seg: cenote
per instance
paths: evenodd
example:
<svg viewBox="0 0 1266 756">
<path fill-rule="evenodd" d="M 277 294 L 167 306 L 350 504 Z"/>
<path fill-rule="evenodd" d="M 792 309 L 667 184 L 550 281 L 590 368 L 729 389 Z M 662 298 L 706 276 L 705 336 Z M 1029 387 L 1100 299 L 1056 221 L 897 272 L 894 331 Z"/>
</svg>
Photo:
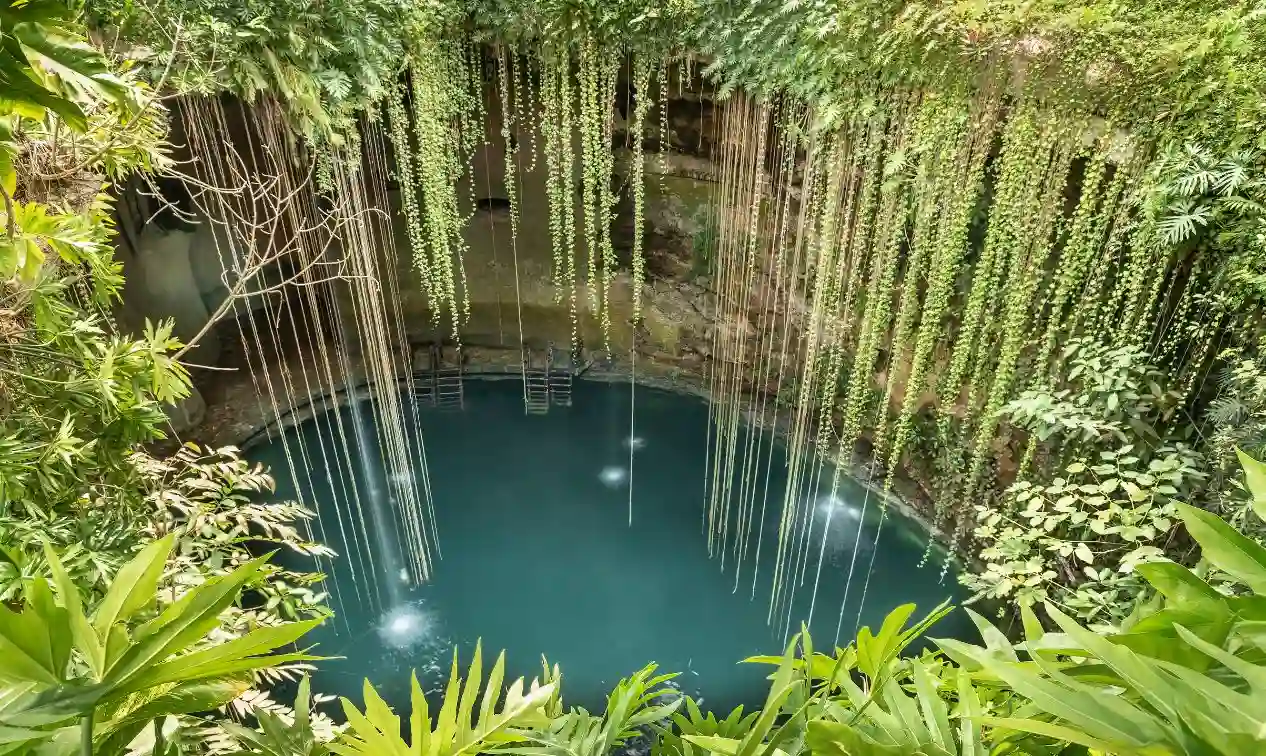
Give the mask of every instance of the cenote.
<svg viewBox="0 0 1266 756">
<path fill-rule="evenodd" d="M 858 623 L 876 625 L 897 605 L 915 602 L 922 611 L 957 595 L 952 574 L 941 581 L 939 553 L 920 569 L 927 536 L 891 507 L 881 528 L 877 495 L 846 478 L 831 499 L 829 472 L 817 480 L 810 551 L 790 604 L 768 623 L 775 537 L 786 474 L 781 446 L 775 446 L 756 576 L 750 558 L 736 579 L 733 561 L 710 560 L 702 523 L 708 430 L 708 406 L 698 397 L 638 385 L 631 433 L 629 384 L 577 381 L 571 407 L 553 407 L 545 415 L 524 415 L 522 385 L 518 380 L 468 380 L 464 410 L 421 410 L 441 554 L 429 583 L 411 585 L 386 552 L 401 553 L 401 527 L 379 528 L 366 539 L 377 553 L 375 574 L 357 573 L 345 554 L 326 567 L 336 617 L 305 638 L 321 656 L 333 656 L 314 671 L 317 689 L 358 700 L 366 677 L 391 704 L 407 709 L 410 670 L 433 693 L 446 681 L 454 647 L 465 666 L 479 638 L 486 652 L 507 651 L 507 677 L 538 675 L 542 656 L 562 667 L 565 700 L 597 710 L 613 684 L 651 661 L 680 674 L 674 683 L 715 710 L 763 701 L 768 667 L 738 663 L 748 655 L 781 653 L 787 628 L 798 629 L 814 608 L 810 629 L 818 646 L 851 639 Z M 321 526 L 336 550 L 339 511 L 330 505 L 334 484 L 329 470 L 311 469 L 301 478 L 304 500 L 320 507 Z M 253 445 L 248 454 L 276 471 L 280 499 L 296 494 L 279 438 Z M 312 451 L 323 444 L 331 465 L 339 458 L 318 417 L 291 428 Z M 934 636 L 962 635 L 964 616 L 956 611 L 935 628 Z M 383 465 L 375 443 L 357 451 L 368 465 Z M 821 535 L 833 506 L 822 555 L 821 580 L 816 580 Z M 347 407 L 340 410 L 349 425 L 355 418 Z M 629 520 L 629 485 L 632 489 L 632 524 Z"/>
</svg>

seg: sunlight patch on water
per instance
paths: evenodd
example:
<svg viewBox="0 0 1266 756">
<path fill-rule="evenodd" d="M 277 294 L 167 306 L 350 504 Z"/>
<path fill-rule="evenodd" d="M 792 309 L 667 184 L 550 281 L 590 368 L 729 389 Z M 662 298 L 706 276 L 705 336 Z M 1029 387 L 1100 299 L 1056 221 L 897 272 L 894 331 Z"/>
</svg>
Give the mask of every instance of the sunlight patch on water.
<svg viewBox="0 0 1266 756">
<path fill-rule="evenodd" d="M 383 617 L 378 626 L 378 634 L 385 643 L 397 648 L 410 648 L 430 639 L 433 632 L 434 624 L 429 615 L 414 605 L 403 605 L 388 611 Z"/>
<path fill-rule="evenodd" d="M 839 496 L 829 495 L 818 499 L 818 511 L 824 516 L 830 514 L 833 518 L 842 517 L 852 521 L 860 521 L 862 517 L 861 508 L 847 502 Z"/>
<path fill-rule="evenodd" d="M 598 477 L 603 484 L 609 488 L 615 489 L 623 486 L 627 480 L 628 473 L 625 468 L 617 466 L 608 466 L 603 468 Z"/>
</svg>

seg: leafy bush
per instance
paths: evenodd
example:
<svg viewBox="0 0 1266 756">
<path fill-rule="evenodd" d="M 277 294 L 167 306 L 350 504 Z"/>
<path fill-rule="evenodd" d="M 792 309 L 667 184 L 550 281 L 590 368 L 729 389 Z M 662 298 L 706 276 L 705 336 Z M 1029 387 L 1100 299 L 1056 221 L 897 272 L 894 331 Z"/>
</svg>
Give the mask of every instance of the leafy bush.
<svg viewBox="0 0 1266 756">
<path fill-rule="evenodd" d="M 208 642 L 221 623 L 221 616 L 238 598 L 243 587 L 259 577 L 267 557 L 253 560 L 188 590 L 166 585 L 163 575 L 176 538 L 168 536 L 151 543 L 121 569 L 103 596 L 86 610 L 76 586 L 51 548 L 47 554 L 57 596 L 42 576 L 31 580 L 21 599 L 21 612 L 0 606 L 0 679 L 5 685 L 0 700 L 0 722 L 10 751 L 47 747 L 49 752 L 73 752 L 76 742 L 83 756 L 121 754 L 141 731 L 152 726 L 160 734 L 167 718 L 204 711 L 223 705 L 249 687 L 249 672 L 312 658 L 303 652 L 270 653 L 297 640 L 320 619 L 257 628 L 234 640 L 220 643 Z M 179 597 L 163 606 L 157 599 L 170 588 Z"/>
<path fill-rule="evenodd" d="M 962 573 L 960 580 L 980 596 L 1008 600 L 1023 605 L 1050 599 L 1089 622 L 1114 624 L 1128 615 L 1142 585 L 1134 566 L 1162 557 L 1177 520 L 1177 502 L 1204 479 L 1199 456 L 1186 446 L 1160 447 L 1146 462 L 1128 445 L 1098 454 L 1098 459 L 1069 463 L 1064 475 L 1044 484 L 1021 480 L 1010 488 L 999 506 L 978 505 L 976 536 L 983 546 L 979 554 L 986 567 L 980 574 Z"/>
<path fill-rule="evenodd" d="M 1063 633 L 1047 633 L 1030 610 L 1024 609 L 1025 641 L 1017 647 L 1029 657 L 1025 662 L 1010 648 L 982 649 L 951 641 L 939 641 L 942 648 L 980 680 L 997 680 L 1030 701 L 1029 710 L 1041 716 L 984 720 L 992 725 L 1085 746 L 1106 753 L 1229 754 L 1261 753 L 1266 747 L 1266 649 L 1260 629 L 1266 619 L 1260 596 L 1266 588 L 1266 550 L 1214 515 L 1187 505 L 1177 505 L 1186 530 L 1202 549 L 1202 566 L 1228 576 L 1240 589 L 1229 596 L 1186 567 L 1163 560 L 1136 568 L 1156 594 L 1148 605 L 1125 623 L 1122 632 L 1105 637 L 1087 630 L 1048 603 L 1046 613 Z M 1259 464 L 1250 460 L 1246 472 L 1258 506 L 1256 516 L 1266 516 L 1266 478 Z"/>
<path fill-rule="evenodd" d="M 1111 347 L 1092 340 L 1072 340 L 1062 355 L 1068 366 L 1064 384 L 1054 390 L 1030 390 L 1003 408 L 1003 415 L 1042 444 L 1038 464 L 1062 464 L 1049 479 L 1037 472 L 1021 477 L 996 501 L 975 506 L 976 535 L 985 569 L 979 574 L 963 574 L 959 579 L 978 596 L 1007 600 L 1023 605 L 1050 600 L 1087 622 L 1114 625 L 1129 615 L 1143 585 L 1133 569 L 1138 564 L 1160 558 L 1173 537 L 1178 501 L 1190 498 L 1209 478 L 1203 456 L 1183 442 L 1162 440 L 1158 429 L 1164 428 L 1175 405 L 1175 393 L 1162 387 L 1160 371 L 1148 363 L 1146 353 L 1136 347 Z"/>
<path fill-rule="evenodd" d="M 148 64 L 156 81 L 167 73 L 167 83 L 177 91 L 207 95 L 227 90 L 250 102 L 265 96 L 283 103 L 295 127 L 311 139 L 322 140 L 348 128 L 358 111 L 371 107 L 381 99 L 403 66 L 408 34 L 418 21 L 416 5 L 402 0 L 349 0 L 317 6 L 303 2 L 224 2 L 220 0 L 152 0 L 145 2 L 92 1 L 86 4 L 89 23 L 117 37 L 123 48 L 119 52 Z M 168 71 L 168 60 L 174 55 L 177 63 Z"/>
</svg>

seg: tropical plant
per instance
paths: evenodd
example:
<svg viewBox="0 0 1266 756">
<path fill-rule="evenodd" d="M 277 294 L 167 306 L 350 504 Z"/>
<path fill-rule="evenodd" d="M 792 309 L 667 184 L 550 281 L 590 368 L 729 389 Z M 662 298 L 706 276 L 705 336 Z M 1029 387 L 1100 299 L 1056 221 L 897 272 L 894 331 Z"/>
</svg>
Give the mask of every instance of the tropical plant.
<svg viewBox="0 0 1266 756">
<path fill-rule="evenodd" d="M 1127 619 L 1121 632 L 1093 633 L 1048 602 L 1046 612 L 1057 632 L 1049 632 L 1027 604 L 1020 609 L 1026 639 L 1015 645 L 981 615 L 971 614 L 985 642 L 983 647 L 952 639 L 935 640 L 942 653 L 902 658 L 898 654 L 946 611 L 942 607 L 911 629 L 904 628 L 913 607 L 901 607 L 888 617 L 877 637 L 864 630 L 855 642 L 831 655 L 814 653 L 808 635 L 800 635 L 783 656 L 748 660 L 779 664 L 766 706 L 755 722 L 764 721 L 771 707 L 778 709 L 779 730 L 747 724 L 743 734 L 730 737 L 665 733 L 659 746 L 665 753 L 684 754 L 686 746 L 725 756 L 755 752 L 795 755 L 806 751 L 846 756 L 1037 753 L 1172 754 L 1242 754 L 1263 752 L 1265 736 L 1266 646 L 1262 644 L 1260 593 L 1266 586 L 1266 550 L 1214 515 L 1187 505 L 1177 505 L 1187 531 L 1203 550 L 1202 572 L 1226 575 L 1237 590 L 1217 589 L 1191 569 L 1161 560 L 1135 567 L 1152 591 L 1148 605 Z M 1246 473 L 1258 516 L 1266 515 L 1266 469 L 1246 458 Z M 707 721 L 701 714 L 686 722 Z"/>
<path fill-rule="evenodd" d="M 1180 148 L 1174 147 L 1162 154 L 1152 166 L 1153 180 L 1145 184 L 1148 193 L 1141 200 L 1146 221 L 1155 223 L 1159 239 L 1164 245 L 1194 247 L 1202 237 L 1207 237 L 1227 253 L 1236 251 L 1253 242 L 1266 208 L 1266 187 L 1261 176 L 1261 154 L 1251 148 L 1220 157 L 1200 144 L 1188 144 Z"/>
<path fill-rule="evenodd" d="M 1164 374 L 1149 362 L 1146 351 L 1134 345 L 1115 346 L 1091 339 L 1075 338 L 1065 343 L 1061 357 L 1064 364 L 1061 386 L 1053 390 L 1028 390 L 1002 408 L 1002 416 L 1013 425 L 1026 430 L 1041 442 L 1049 442 L 1057 447 L 1079 449 L 1129 442 L 1135 438 L 1155 442 L 1173 413 L 1178 396 L 1176 392 L 1163 388 Z"/>
<path fill-rule="evenodd" d="M 925 697 L 929 690 L 919 691 L 924 715 L 902 689 L 902 684 L 912 672 L 920 685 L 930 682 L 924 675 L 928 672 L 927 659 L 902 660 L 900 654 L 950 611 L 944 603 L 913 624 L 907 625 L 916 607 L 909 603 L 891 611 L 876 634 L 863 626 L 854 642 L 829 654 L 815 651 L 807 630 L 795 635 L 782 656 L 749 657 L 746 662 L 777 665 L 764 706 L 749 723 L 728 735 L 686 732 L 661 736 L 661 748 L 667 752 L 688 754 L 694 752 L 676 745 L 678 739 L 699 752 L 731 756 L 763 753 L 795 755 L 807 751 L 843 754 L 883 753 L 947 753 L 943 750 L 923 750 L 947 734 L 941 723 L 947 719 L 943 703 Z M 955 736 L 950 734 L 946 744 L 952 748 Z M 905 719 L 893 728 L 894 716 Z"/>
<path fill-rule="evenodd" d="M 1191 569 L 1165 560 L 1136 567 L 1156 594 L 1148 606 L 1127 621 L 1122 632 L 1105 636 L 1089 631 L 1049 603 L 1045 612 L 1061 632 L 1048 634 L 1031 610 L 1024 608 L 1025 641 L 1013 650 L 1009 646 L 984 649 L 947 639 L 936 642 L 982 684 L 1002 684 L 1028 700 L 1025 716 L 982 719 L 985 724 L 1076 744 L 1106 753 L 1205 754 L 1258 754 L 1266 748 L 1266 647 L 1260 629 L 1266 618 L 1259 599 L 1266 588 L 1266 550 L 1212 513 L 1181 504 L 1178 510 L 1188 533 L 1201 548 L 1201 572 L 1225 575 L 1236 590 L 1220 590 Z M 1257 517 L 1266 516 L 1266 477 L 1260 464 L 1246 458 L 1245 470 Z"/>
<path fill-rule="evenodd" d="M 1217 395 L 1208 407 L 1205 424 L 1213 466 L 1210 488 L 1210 508 L 1225 518 L 1236 528 L 1260 541 L 1266 536 L 1266 528 L 1260 518 L 1252 516 L 1253 495 L 1238 479 L 1238 471 L 1243 467 L 1248 470 L 1251 460 L 1266 457 L 1266 373 L 1259 360 L 1248 357 L 1240 350 L 1229 350 L 1223 357 L 1227 365 L 1219 382 Z"/>
<path fill-rule="evenodd" d="M 618 682 L 607 698 L 606 706 L 602 714 L 593 714 L 578 706 L 562 714 L 560 701 L 555 703 L 553 715 L 535 727 L 517 727 L 510 729 L 513 735 L 525 741 L 527 745 L 513 744 L 496 748 L 497 752 L 530 756 L 605 756 L 642 733 L 642 728 L 664 721 L 678 709 L 682 703 L 679 693 L 663 684 L 674 678 L 674 674 L 655 675 L 656 665 L 650 664 L 631 676 Z"/>
<path fill-rule="evenodd" d="M 0 281 L 18 274 L 26 282 L 34 281 L 44 261 L 46 248 L 50 248 L 71 265 L 85 261 L 80 246 L 91 242 L 95 232 L 73 216 L 63 216 L 41 203 L 23 200 L 17 165 L 26 138 L 23 132 L 26 124 L 34 124 L 37 130 L 54 123 L 72 132 L 85 132 L 90 124 L 84 108 L 103 101 L 120 107 L 120 113 L 136 107 L 135 90 L 117 77 L 103 56 L 85 41 L 73 7 L 58 0 L 35 0 L 6 4 L 0 11 L 0 79 L 7 94 L 0 106 L 0 194 L 3 200 L 4 235 L 0 240 Z"/>
<path fill-rule="evenodd" d="M 1027 431 L 1036 469 L 1017 480 L 995 501 L 975 505 L 976 535 L 984 568 L 978 574 L 964 573 L 959 579 L 979 596 L 1011 601 L 1020 605 L 1049 600 L 1090 623 L 1116 624 L 1129 615 L 1143 585 L 1133 566 L 1161 557 L 1172 540 L 1177 503 L 1200 491 L 1208 478 L 1204 457 L 1186 443 L 1163 438 L 1179 397 L 1162 387 L 1163 375 L 1137 346 L 1113 346 L 1086 339 L 1072 339 L 1063 350 L 1064 378 L 1058 389 L 1028 390 L 1001 410 L 1007 421 Z"/>
<path fill-rule="evenodd" d="M 1133 567 L 1162 557 L 1177 521 L 1177 501 L 1194 491 L 1205 477 L 1200 456 L 1184 445 L 1158 448 L 1146 462 L 1130 444 L 1097 454 L 1097 458 L 1070 462 L 1061 475 L 1044 484 L 1021 480 L 1009 488 L 999 506 L 978 505 L 976 536 L 982 547 L 979 554 L 985 568 L 979 573 L 962 573 L 961 582 L 982 597 L 1011 600 L 1019 605 L 1051 600 L 1089 622 L 1115 624 L 1130 614 L 1142 584 Z"/>
<path fill-rule="evenodd" d="M 163 82 L 178 91 L 204 95 L 226 90 L 249 102 L 271 97 L 285 106 L 296 130 L 314 140 L 341 139 L 359 110 L 373 106 L 390 87 L 404 60 L 404 36 L 415 24 L 416 7 L 400 0 L 353 0 L 316 9 L 304 3 L 218 3 L 201 0 L 149 0 L 145 2 L 94 1 L 85 4 L 88 23 L 109 33 L 114 53 L 139 61 L 155 82 Z"/>
<path fill-rule="evenodd" d="M 169 535 L 150 544 L 118 572 L 105 595 L 89 609 L 51 548 L 47 556 L 57 594 L 42 577 L 33 579 L 22 597 L 20 612 L 0 606 L 0 678 L 4 686 L 0 716 L 8 745 L 20 752 L 121 754 L 142 730 L 152 725 L 159 734 L 166 718 L 210 710 L 224 704 L 248 687 L 250 671 L 313 658 L 304 652 L 271 653 L 296 641 L 321 619 L 258 628 L 237 639 L 222 643 L 209 642 L 209 636 L 220 626 L 220 615 L 237 600 L 243 587 L 258 576 L 268 557 L 261 557 L 189 590 L 176 589 L 180 598 L 158 609 L 157 596 L 165 589 L 162 572 L 176 540 Z"/>
<path fill-rule="evenodd" d="M 653 743 L 652 756 L 693 756 L 697 747 L 687 739 L 687 735 L 707 738 L 719 738 L 737 741 L 745 737 L 751 730 L 760 714 L 759 710 L 744 713 L 744 706 L 740 705 L 733 709 L 730 714 L 721 719 L 711 712 L 704 713 L 693 698 L 685 697 L 684 711 L 674 712 L 671 716 L 671 726 L 662 728 L 659 736 Z"/>
<path fill-rule="evenodd" d="M 236 753 L 242 756 L 326 756 L 331 752 L 329 744 L 338 728 L 320 713 L 313 710 L 309 676 L 304 676 L 301 680 L 292 710 L 293 716 L 285 718 L 271 711 L 259 711 L 255 713 L 257 729 L 252 729 L 233 722 L 223 722 L 218 725 L 242 747 Z"/>
<path fill-rule="evenodd" d="M 482 677 L 481 649 L 478 643 L 464 682 L 458 670 L 456 650 L 442 704 L 434 718 L 415 674 L 411 676 L 411 713 L 408 724 L 409 740 L 403 739 L 400 719 L 380 697 L 367 679 L 364 685 L 364 712 L 345 698 L 341 701 L 348 723 L 348 730 L 344 738 L 330 745 L 330 751 L 345 756 L 367 756 L 420 754 L 424 756 L 457 756 L 487 752 L 499 746 L 525 739 L 515 727 L 545 720 L 542 710 L 555 693 L 556 682 L 541 684 L 534 680 L 525 691 L 523 678 L 516 679 L 503 693 L 504 671 L 504 652 L 499 655 L 485 683 Z"/>
</svg>

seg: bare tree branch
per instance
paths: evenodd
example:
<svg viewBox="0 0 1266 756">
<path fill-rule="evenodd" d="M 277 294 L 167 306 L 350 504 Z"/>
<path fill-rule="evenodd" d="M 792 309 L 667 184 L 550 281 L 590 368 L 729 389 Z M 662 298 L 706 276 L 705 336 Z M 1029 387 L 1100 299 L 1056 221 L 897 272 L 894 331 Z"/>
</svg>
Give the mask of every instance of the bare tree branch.
<svg viewBox="0 0 1266 756">
<path fill-rule="evenodd" d="M 221 280 L 228 292 L 200 329 L 173 357 L 178 360 L 194 348 L 203 337 L 242 302 L 263 297 L 282 297 L 284 302 L 287 292 L 328 285 L 337 281 L 370 281 L 370 276 L 351 271 L 343 252 L 344 237 L 371 216 L 386 217 L 382 208 L 370 207 L 352 213 L 323 208 L 315 191 L 317 160 L 309 154 L 299 165 L 252 141 L 252 129 L 267 129 L 267 123 L 246 118 L 247 142 L 252 148 L 243 151 L 227 140 L 229 131 L 218 106 L 184 101 L 180 106 L 187 128 L 192 159 L 174 164 L 165 174 L 181 180 L 197 212 L 186 211 L 161 198 L 164 208 L 208 226 L 223 265 Z"/>
</svg>

